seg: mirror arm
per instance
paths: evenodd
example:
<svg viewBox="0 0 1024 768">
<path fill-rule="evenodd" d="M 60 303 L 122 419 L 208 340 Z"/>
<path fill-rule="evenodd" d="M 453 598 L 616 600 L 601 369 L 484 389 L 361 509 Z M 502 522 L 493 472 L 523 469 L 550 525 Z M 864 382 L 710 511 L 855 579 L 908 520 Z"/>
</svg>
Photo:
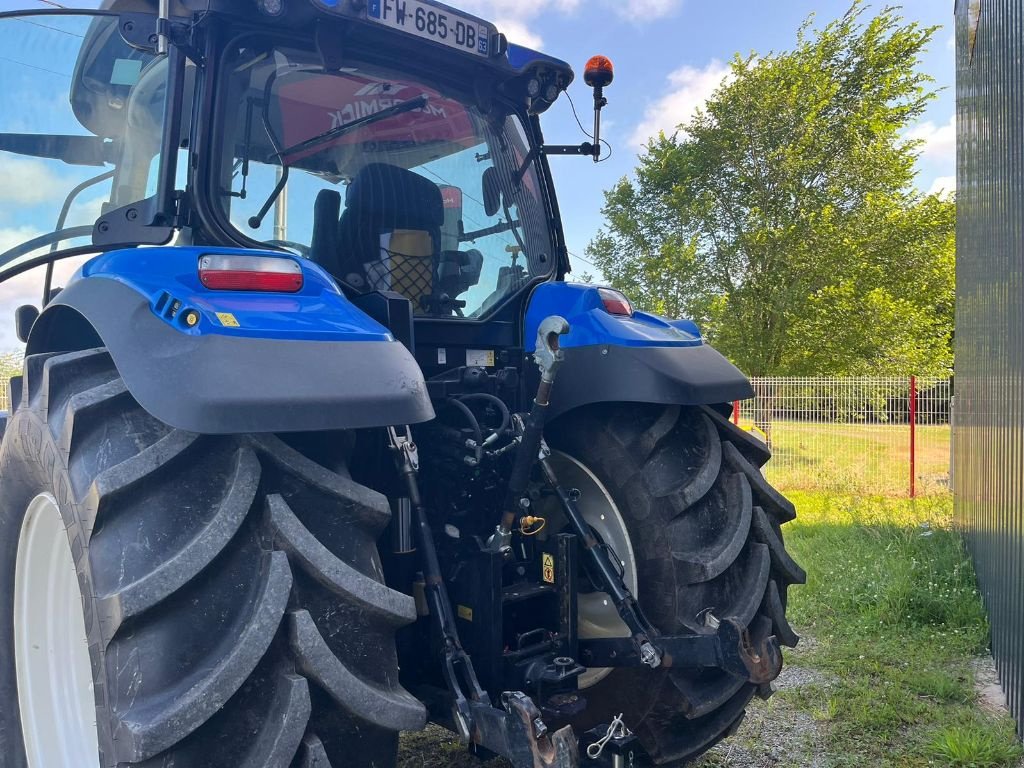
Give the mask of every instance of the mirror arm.
<svg viewBox="0 0 1024 768">
<path fill-rule="evenodd" d="M 175 191 L 182 113 L 182 102 L 186 72 L 186 56 L 184 51 L 178 44 L 171 44 L 168 51 L 168 78 L 164 111 L 164 123 L 165 127 L 161 140 L 160 156 L 156 184 L 155 216 L 153 221 L 147 223 L 159 225 L 173 225 L 177 215 L 177 198 Z"/>
<path fill-rule="evenodd" d="M 603 87 L 599 85 L 593 88 L 594 106 L 594 120 L 593 141 L 594 149 L 593 158 L 595 163 L 599 161 L 600 157 L 601 139 L 601 112 L 603 107 L 607 105 L 607 99 L 603 94 Z"/>
<path fill-rule="evenodd" d="M 545 155 L 549 156 L 572 155 L 579 155 L 592 157 L 597 160 L 600 153 L 600 144 L 588 142 L 584 142 L 578 145 L 542 145 L 541 152 Z"/>
</svg>

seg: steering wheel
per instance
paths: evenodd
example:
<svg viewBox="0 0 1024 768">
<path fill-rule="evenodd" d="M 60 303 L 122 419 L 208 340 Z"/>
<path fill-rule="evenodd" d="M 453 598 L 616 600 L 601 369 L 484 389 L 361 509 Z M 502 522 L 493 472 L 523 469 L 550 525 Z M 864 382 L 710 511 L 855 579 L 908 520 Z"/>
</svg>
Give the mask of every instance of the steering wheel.
<svg viewBox="0 0 1024 768">
<path fill-rule="evenodd" d="M 309 246 L 294 241 L 273 239 L 274 240 L 263 241 L 264 244 L 280 248 L 286 248 L 296 251 L 301 256 L 305 258 L 310 258 L 311 254 L 311 250 Z"/>
</svg>

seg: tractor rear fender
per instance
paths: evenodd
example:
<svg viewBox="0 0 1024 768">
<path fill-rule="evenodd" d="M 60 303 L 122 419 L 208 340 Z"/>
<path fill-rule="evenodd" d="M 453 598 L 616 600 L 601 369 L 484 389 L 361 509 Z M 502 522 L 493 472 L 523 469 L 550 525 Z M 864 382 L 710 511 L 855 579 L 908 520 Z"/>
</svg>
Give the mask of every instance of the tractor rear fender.
<svg viewBox="0 0 1024 768">
<path fill-rule="evenodd" d="M 570 283 L 547 283 L 539 286 L 530 298 L 524 330 L 527 351 L 532 353 L 539 324 L 548 315 L 560 315 L 570 322 L 570 331 L 559 339 L 566 356 L 551 397 L 549 419 L 578 407 L 599 402 L 636 402 L 687 405 L 715 405 L 753 396 L 751 384 L 744 374 L 704 341 L 697 326 L 690 320 L 669 320 L 649 313 L 613 314 L 607 309 L 598 286 Z"/>
<path fill-rule="evenodd" d="M 387 330 L 353 306 L 324 271 L 311 262 L 280 253 L 192 247 L 162 247 L 109 252 L 90 261 L 50 303 L 33 326 L 27 345 L 27 354 L 106 347 L 132 396 L 153 416 L 175 428 L 198 433 L 279 432 L 342 429 L 416 423 L 434 418 L 423 376 L 412 355 Z M 301 264 L 303 287 L 296 293 L 207 290 L 198 279 L 198 257 L 213 252 L 290 258 Z"/>
</svg>

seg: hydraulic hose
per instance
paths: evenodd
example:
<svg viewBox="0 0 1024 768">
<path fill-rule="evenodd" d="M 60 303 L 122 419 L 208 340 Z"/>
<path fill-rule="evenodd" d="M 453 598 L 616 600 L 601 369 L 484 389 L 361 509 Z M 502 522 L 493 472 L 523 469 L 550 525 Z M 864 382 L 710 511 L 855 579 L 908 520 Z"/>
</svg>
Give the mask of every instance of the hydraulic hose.
<svg viewBox="0 0 1024 768">
<path fill-rule="evenodd" d="M 474 433 L 474 438 L 477 445 L 481 445 L 483 441 L 482 430 L 478 420 L 472 410 L 458 398 L 452 397 L 447 402 L 461 412 L 466 419 Z"/>
<path fill-rule="evenodd" d="M 559 346 L 559 337 L 570 330 L 568 322 L 564 318 L 554 315 L 543 320 L 538 329 L 537 343 L 534 358 L 541 372 L 540 382 L 530 411 L 524 421 L 524 430 L 514 458 L 506 493 L 501 521 L 488 543 L 491 549 L 506 552 L 510 550 L 509 541 L 516 518 L 520 512 L 522 500 L 529 484 L 531 472 L 540 455 L 550 396 L 558 368 L 565 357 Z"/>
<path fill-rule="evenodd" d="M 502 421 L 500 427 L 487 439 L 490 440 L 503 433 L 511 426 L 511 414 L 507 405 L 498 397 L 489 393 L 471 393 L 456 397 L 460 402 L 479 401 L 489 402 L 499 409 L 502 417 Z"/>
</svg>

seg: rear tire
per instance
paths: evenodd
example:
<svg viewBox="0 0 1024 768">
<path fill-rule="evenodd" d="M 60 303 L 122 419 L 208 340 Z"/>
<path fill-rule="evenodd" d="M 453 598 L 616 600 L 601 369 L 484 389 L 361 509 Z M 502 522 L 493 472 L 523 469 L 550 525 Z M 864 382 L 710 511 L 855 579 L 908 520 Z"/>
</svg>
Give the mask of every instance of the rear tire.
<svg viewBox="0 0 1024 768">
<path fill-rule="evenodd" d="M 569 413 L 551 425 L 550 444 L 588 468 L 605 488 L 625 524 L 636 569 L 638 599 L 646 616 L 664 633 L 709 632 L 703 621 L 708 610 L 717 618 L 737 618 L 758 640 L 773 633 L 782 645 L 794 646 L 799 640 L 784 618 L 788 585 L 805 582 L 805 574 L 784 550 L 780 526 L 795 516 L 794 506 L 764 481 L 759 469 L 771 455 L 763 443 L 736 427 L 713 408 L 626 404 L 601 404 Z M 638 765 L 676 766 L 688 762 L 734 731 L 742 719 L 745 707 L 754 694 L 770 695 L 770 685 L 758 687 L 719 670 L 649 669 L 616 669 L 584 692 L 589 707 L 573 724 L 579 732 L 609 721 L 622 711 L 626 725 L 637 733 L 645 753 Z"/>
<path fill-rule="evenodd" d="M 12 414 L 0 452 L 0 647 L 11 648 L 15 634 L 14 579 L 23 517 L 32 499 L 49 493 L 59 506 L 81 590 L 94 693 L 99 756 L 82 756 L 81 766 L 168 768 L 331 766 L 386 768 L 396 763 L 398 732 L 424 726 L 425 707 L 399 686 L 394 631 L 416 618 L 413 598 L 386 588 L 375 541 L 390 517 L 385 497 L 311 461 L 274 436 L 202 436 L 174 430 L 145 413 L 128 392 L 104 349 L 26 358 L 24 376 L 12 380 Z M 16 663 L 9 652 L 0 657 L 0 750 L 5 767 L 58 768 L 26 757 Z"/>
</svg>

